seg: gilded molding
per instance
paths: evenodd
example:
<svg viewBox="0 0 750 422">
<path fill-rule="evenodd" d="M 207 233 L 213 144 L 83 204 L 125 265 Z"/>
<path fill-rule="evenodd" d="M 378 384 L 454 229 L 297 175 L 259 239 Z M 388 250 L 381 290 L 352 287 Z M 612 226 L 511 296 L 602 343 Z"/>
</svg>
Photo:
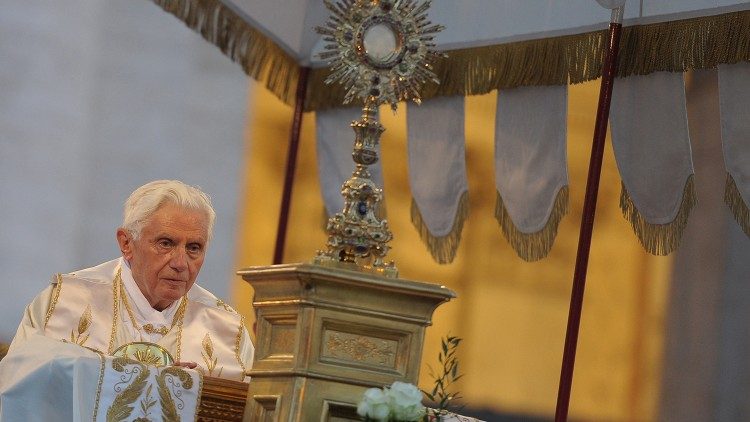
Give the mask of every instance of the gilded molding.
<svg viewBox="0 0 750 422">
<path fill-rule="evenodd" d="M 248 383 L 212 377 L 201 377 L 200 400 L 196 414 L 196 420 L 204 422 L 233 421 L 242 421 L 248 390 Z"/>
</svg>

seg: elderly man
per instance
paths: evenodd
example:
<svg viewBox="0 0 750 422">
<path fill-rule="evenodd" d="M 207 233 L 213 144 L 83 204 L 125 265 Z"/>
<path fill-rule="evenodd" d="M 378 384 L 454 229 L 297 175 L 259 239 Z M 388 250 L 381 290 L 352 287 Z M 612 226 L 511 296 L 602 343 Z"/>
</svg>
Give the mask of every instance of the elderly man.
<svg viewBox="0 0 750 422">
<path fill-rule="evenodd" d="M 123 224 L 115 233 L 123 257 L 96 266 L 67 274 L 57 274 L 49 286 L 37 296 L 27 308 L 10 349 L 9 356 L 29 339 L 41 335 L 86 347 L 105 355 L 116 355 L 136 344 L 151 343 L 155 350 L 167 351 L 177 365 L 197 369 L 205 375 L 240 380 L 245 380 L 245 370 L 251 366 L 254 349 L 241 316 L 209 292 L 194 283 L 203 263 L 211 238 L 215 215 L 208 196 L 196 188 L 177 181 L 160 180 L 149 183 L 135 190 L 125 202 Z"/>
</svg>

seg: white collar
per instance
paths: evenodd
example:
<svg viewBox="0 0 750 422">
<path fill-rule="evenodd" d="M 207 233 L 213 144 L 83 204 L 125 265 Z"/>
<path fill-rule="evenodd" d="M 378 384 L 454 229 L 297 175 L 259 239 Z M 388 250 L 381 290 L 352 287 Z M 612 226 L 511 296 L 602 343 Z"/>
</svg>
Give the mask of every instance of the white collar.
<svg viewBox="0 0 750 422">
<path fill-rule="evenodd" d="M 128 263 L 124 258 L 120 258 L 121 278 L 129 301 L 132 305 L 133 311 L 137 320 L 140 325 L 150 323 L 156 326 L 164 326 L 170 328 L 180 301 L 178 299 L 162 311 L 159 311 L 153 308 L 143 294 L 133 278 L 131 270 Z"/>
</svg>

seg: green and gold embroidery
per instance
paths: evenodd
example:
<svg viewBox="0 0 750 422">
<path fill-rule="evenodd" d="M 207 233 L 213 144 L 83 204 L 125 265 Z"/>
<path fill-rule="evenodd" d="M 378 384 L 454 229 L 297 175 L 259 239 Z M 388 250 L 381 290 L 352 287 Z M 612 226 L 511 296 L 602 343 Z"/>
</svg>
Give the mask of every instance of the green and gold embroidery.
<svg viewBox="0 0 750 422">
<path fill-rule="evenodd" d="M 147 379 L 150 373 L 146 366 L 138 362 L 125 358 L 113 358 L 112 367 L 115 371 L 123 373 L 122 381 L 114 385 L 114 390 L 117 395 L 107 412 L 107 422 L 117 422 L 127 420 L 130 416 L 134 407 L 134 403 L 138 400 L 147 384 Z M 122 384 L 127 384 L 131 383 L 124 388 Z M 130 364 L 134 367 L 129 368 Z"/>
<path fill-rule="evenodd" d="M 151 408 L 158 402 L 151 397 L 152 389 L 153 385 L 148 385 L 145 396 L 140 402 L 140 406 L 141 412 L 143 416 L 138 418 L 133 421 L 135 422 L 151 422 L 150 415 Z"/>
<path fill-rule="evenodd" d="M 83 346 L 90 336 L 87 332 L 91 326 L 92 322 L 92 314 L 91 310 L 90 305 L 87 305 L 79 320 L 77 330 L 71 330 L 71 334 L 70 341 L 78 345 Z"/>
<path fill-rule="evenodd" d="M 170 391 L 168 384 L 175 388 L 181 388 L 185 390 L 191 389 L 193 385 L 193 379 L 185 370 L 179 367 L 174 366 L 162 369 L 157 377 L 158 389 L 160 403 L 162 410 L 162 420 L 167 421 L 180 421 L 180 417 L 178 411 L 184 409 L 184 402 L 180 398 L 182 394 L 181 392 L 174 394 L 180 403 L 175 404 L 174 400 Z M 175 376 L 179 381 L 179 383 L 175 382 Z"/>
<path fill-rule="evenodd" d="M 209 376 L 212 376 L 217 364 L 217 357 L 214 356 L 214 350 L 213 343 L 208 332 L 206 334 L 202 342 L 203 350 L 201 354 L 206 365 L 206 369 Z M 223 367 L 219 369 L 217 376 L 220 377 Z"/>
<path fill-rule="evenodd" d="M 234 313 L 236 313 L 236 311 L 230 306 L 222 300 L 217 298 L 216 303 L 217 307 L 223 308 L 225 310 Z"/>
<path fill-rule="evenodd" d="M 142 349 L 137 350 L 133 353 L 133 357 L 138 361 L 144 364 L 149 365 L 158 365 L 163 364 L 162 358 L 154 354 L 150 348 Z"/>
<path fill-rule="evenodd" d="M 143 329 L 146 333 L 151 334 L 159 334 L 163 336 L 165 336 L 169 331 L 169 329 L 165 326 L 163 326 L 157 327 L 150 323 L 147 323 L 142 326 Z"/>
</svg>

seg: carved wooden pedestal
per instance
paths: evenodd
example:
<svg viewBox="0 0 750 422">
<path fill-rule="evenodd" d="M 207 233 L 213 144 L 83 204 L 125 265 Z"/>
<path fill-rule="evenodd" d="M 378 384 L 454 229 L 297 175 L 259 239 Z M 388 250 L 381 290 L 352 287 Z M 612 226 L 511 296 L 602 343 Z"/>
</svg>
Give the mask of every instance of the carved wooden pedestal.
<svg viewBox="0 0 750 422">
<path fill-rule="evenodd" d="M 385 386 L 397 380 L 417 383 L 425 330 L 436 307 L 456 296 L 450 289 L 432 284 L 384 277 L 360 272 L 306 264 L 290 264 L 245 269 L 238 272 L 255 290 L 254 306 L 257 313 L 257 344 L 244 421 L 336 421 L 357 420 L 356 405 L 367 388 Z"/>
</svg>

